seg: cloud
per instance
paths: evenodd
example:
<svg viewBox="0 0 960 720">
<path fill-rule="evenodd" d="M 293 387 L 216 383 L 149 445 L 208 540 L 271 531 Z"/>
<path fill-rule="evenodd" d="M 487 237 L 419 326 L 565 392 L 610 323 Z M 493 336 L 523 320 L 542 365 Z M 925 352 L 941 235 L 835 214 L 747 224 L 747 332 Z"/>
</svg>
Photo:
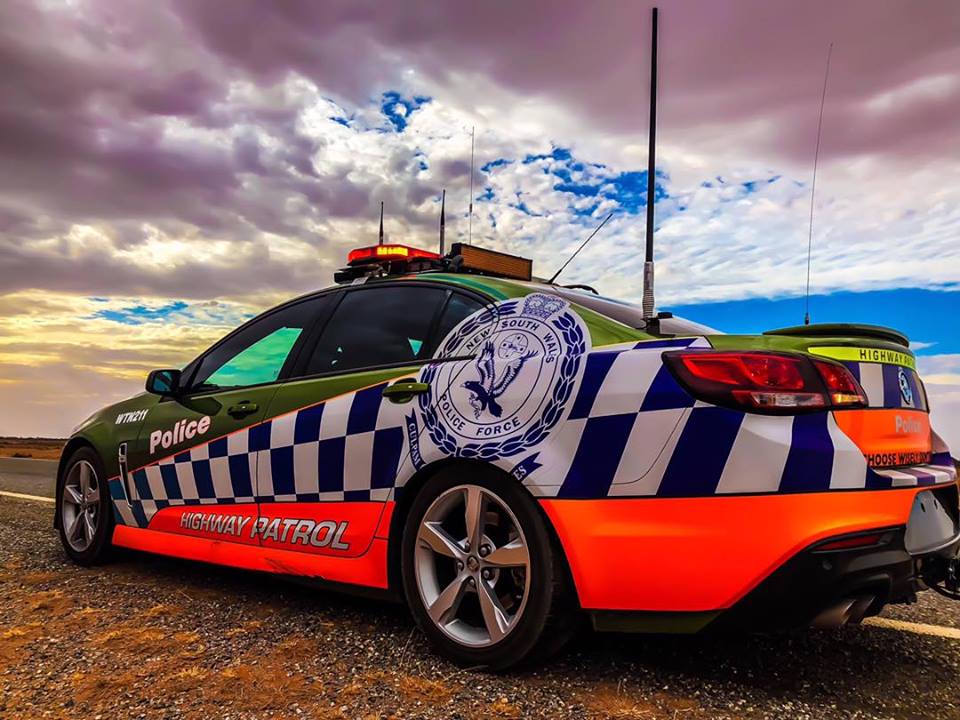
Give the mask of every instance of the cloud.
<svg viewBox="0 0 960 720">
<path fill-rule="evenodd" d="M 953 353 L 918 357 L 917 362 L 919 373 L 923 379 L 930 406 L 931 426 L 947 443 L 954 457 L 960 459 L 960 354 Z"/>
<path fill-rule="evenodd" d="M 475 187 L 472 237 L 481 244 L 534 257 L 536 272 L 548 277 L 609 211 L 615 216 L 563 275 L 565 282 L 586 282 L 611 295 L 639 299 L 646 175 L 647 2 L 594 7 L 536 1 L 518 4 L 233 1 L 227 14 L 217 4 L 167 0 L 118 4 L 94 0 L 58 4 L 12 0 L 0 8 L 0 293 L 0 320 L 26 358 L 67 354 L 60 327 L 73 327 L 74 341 L 116 346 L 118 326 L 148 330 L 159 365 L 170 361 L 166 343 L 196 348 L 228 325 L 193 315 L 204 302 L 224 302 L 236 320 L 281 298 L 327 285 L 351 247 L 375 239 L 378 207 L 384 202 L 388 239 L 434 246 L 441 190 L 447 189 L 447 238 L 466 240 L 470 179 Z M 657 286 L 660 305 L 796 295 L 804 288 L 811 163 L 825 49 L 834 42 L 816 206 L 811 283 L 813 292 L 960 285 L 960 187 L 944 179 L 959 176 L 960 50 L 956 8 L 951 1 L 871 3 L 705 2 L 679 0 L 662 9 L 657 206 Z M 52 310 L 56 323 L 16 307 L 24 299 Z M 469 134 L 476 127 L 476 168 L 471 178 Z M 96 307 L 90 297 L 107 297 L 110 307 Z"/>
<path fill-rule="evenodd" d="M 145 305 L 130 298 L 89 298 L 33 291 L 0 297 L 0 399 L 17 411 L 0 414 L 0 435 L 64 436 L 72 427 L 99 407 L 139 392 L 148 371 L 160 367 L 180 367 L 227 331 L 274 302 L 274 298 L 261 300 L 261 304 L 240 304 L 217 301 L 172 304 L 152 303 Z M 175 314 L 181 322 L 168 321 Z"/>
</svg>

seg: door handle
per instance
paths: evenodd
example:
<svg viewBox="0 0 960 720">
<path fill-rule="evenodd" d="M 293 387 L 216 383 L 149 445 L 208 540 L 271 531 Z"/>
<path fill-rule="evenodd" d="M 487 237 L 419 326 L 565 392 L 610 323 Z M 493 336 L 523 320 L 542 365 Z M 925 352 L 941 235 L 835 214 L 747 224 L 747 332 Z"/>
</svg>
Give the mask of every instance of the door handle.
<svg viewBox="0 0 960 720">
<path fill-rule="evenodd" d="M 383 391 L 383 396 L 395 403 L 400 404 L 408 402 L 416 395 L 429 391 L 430 387 L 427 383 L 412 381 L 399 381 L 386 387 Z"/>
<path fill-rule="evenodd" d="M 227 409 L 227 413 L 231 416 L 239 419 L 258 411 L 258 404 L 246 401 L 242 401 L 241 403 L 232 406 Z"/>
</svg>

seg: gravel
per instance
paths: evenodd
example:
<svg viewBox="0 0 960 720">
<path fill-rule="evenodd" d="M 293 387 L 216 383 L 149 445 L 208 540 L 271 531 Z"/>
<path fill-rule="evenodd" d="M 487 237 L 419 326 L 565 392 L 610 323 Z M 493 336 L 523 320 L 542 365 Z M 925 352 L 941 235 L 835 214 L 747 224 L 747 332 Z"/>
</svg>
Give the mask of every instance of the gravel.
<svg viewBox="0 0 960 720">
<path fill-rule="evenodd" d="M 698 720 L 705 718 L 913 718 L 960 719 L 960 641 L 868 626 L 770 636 L 743 635 L 715 638 L 583 634 L 566 653 L 539 670 L 498 676 L 459 668 L 434 655 L 401 606 L 353 598 L 298 585 L 279 578 L 130 553 L 107 565 L 86 570 L 67 562 L 51 525 L 52 506 L 0 498 L 0 717 L 5 718 L 266 718 L 590 718 Z M 960 607 L 927 592 L 917 606 L 890 608 L 886 617 L 960 627 Z"/>
</svg>

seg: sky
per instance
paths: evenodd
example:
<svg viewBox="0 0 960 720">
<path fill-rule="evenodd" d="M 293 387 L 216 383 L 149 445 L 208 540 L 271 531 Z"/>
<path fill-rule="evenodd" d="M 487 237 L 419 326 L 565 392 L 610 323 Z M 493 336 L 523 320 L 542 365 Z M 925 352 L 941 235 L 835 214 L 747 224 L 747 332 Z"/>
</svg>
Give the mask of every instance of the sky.
<svg viewBox="0 0 960 720">
<path fill-rule="evenodd" d="M 609 212 L 614 217 L 560 279 L 591 284 L 605 295 L 640 300 L 646 201 L 649 2 L 370 2 L 133 0 L 129 2 L 6 0 L 0 9 L 0 435 L 64 436 L 96 408 L 138 392 L 149 369 L 182 365 L 238 323 L 288 297 L 327 286 L 351 248 L 376 241 L 379 203 L 384 202 L 387 240 L 435 247 L 441 190 L 447 189 L 447 238 L 467 240 L 471 127 L 475 132 L 473 242 L 534 258 L 534 273 L 548 277 Z M 729 332 L 754 332 L 802 322 L 814 152 L 827 49 L 833 42 L 814 204 L 810 309 L 814 321 L 857 321 L 891 325 L 909 334 L 930 394 L 935 428 L 960 449 L 960 37 L 960 5 L 953 0 L 900 1 L 672 0 L 662 6 L 656 204 L 657 305 Z"/>
</svg>

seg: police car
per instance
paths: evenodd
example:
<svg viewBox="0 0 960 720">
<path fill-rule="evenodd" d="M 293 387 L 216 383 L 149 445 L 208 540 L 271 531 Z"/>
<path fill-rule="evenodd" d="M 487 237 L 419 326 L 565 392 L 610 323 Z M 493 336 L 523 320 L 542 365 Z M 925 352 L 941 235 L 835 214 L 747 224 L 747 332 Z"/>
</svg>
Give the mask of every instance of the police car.
<svg viewBox="0 0 960 720">
<path fill-rule="evenodd" d="M 101 562 L 118 546 L 364 589 L 404 598 L 418 624 L 437 648 L 456 662 L 499 669 L 540 659 L 562 646 L 584 616 L 598 629 L 690 633 L 730 627 L 771 628 L 856 622 L 929 586 L 949 594 L 957 591 L 958 501 L 956 473 L 946 445 L 930 428 L 926 395 L 905 337 L 891 329 L 859 325 L 812 325 L 747 336 L 726 335 L 664 313 L 648 321 L 634 305 L 533 279 L 530 261 L 461 243 L 448 256 L 390 243 L 353 250 L 334 287 L 292 300 L 251 320 L 182 368 L 150 372 L 145 393 L 108 407 L 85 421 L 66 444 L 58 472 L 56 523 L 66 553 L 80 565 Z"/>
</svg>

